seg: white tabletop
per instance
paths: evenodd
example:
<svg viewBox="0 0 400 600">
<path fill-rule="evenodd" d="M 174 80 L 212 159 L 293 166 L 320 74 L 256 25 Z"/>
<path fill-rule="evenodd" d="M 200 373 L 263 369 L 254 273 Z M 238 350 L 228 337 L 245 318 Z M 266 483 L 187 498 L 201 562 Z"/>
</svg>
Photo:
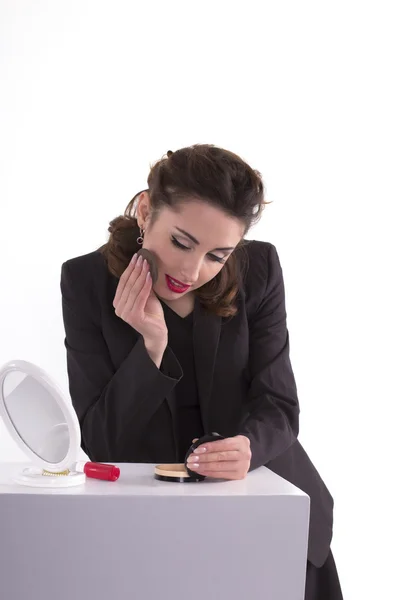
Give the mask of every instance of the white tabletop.
<svg viewBox="0 0 400 600">
<path fill-rule="evenodd" d="M 302 600 L 305 582 L 309 517 L 309 499 L 307 495 L 266 468 L 259 468 L 240 481 L 206 480 L 202 482 L 180 483 L 155 480 L 153 464 L 119 464 L 121 475 L 115 483 L 86 478 L 84 485 L 68 488 L 34 488 L 13 483 L 12 476 L 28 465 L 21 463 L 0 463 L 0 519 L 1 545 L 5 550 L 0 561 L 0 597 L 9 600 L 67 600 L 84 598 L 130 600 L 134 598 L 145 600 L 173 599 L 210 600 L 250 598 L 254 600 Z"/>
<path fill-rule="evenodd" d="M 237 481 L 228 481 L 208 479 L 201 482 L 180 483 L 159 481 L 154 478 L 154 464 L 116 463 L 121 472 L 120 477 L 116 482 L 109 482 L 87 478 L 84 484 L 76 487 L 55 489 L 51 488 L 35 488 L 13 483 L 12 476 L 31 464 L 17 463 L 0 463 L 0 494 L 33 494 L 48 495 L 55 494 L 59 495 L 120 496 L 242 496 L 306 496 L 306 494 L 268 469 L 263 467 L 249 473 L 245 479 Z"/>
</svg>

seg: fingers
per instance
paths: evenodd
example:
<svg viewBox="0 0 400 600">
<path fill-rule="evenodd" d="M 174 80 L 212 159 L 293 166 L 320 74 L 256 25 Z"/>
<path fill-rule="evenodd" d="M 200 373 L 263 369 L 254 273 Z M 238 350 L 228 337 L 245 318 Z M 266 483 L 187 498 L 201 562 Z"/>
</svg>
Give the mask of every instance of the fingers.
<svg viewBox="0 0 400 600">
<path fill-rule="evenodd" d="M 232 480 L 244 479 L 250 467 L 251 456 L 250 441 L 248 437 L 241 435 L 233 437 L 206 443 L 200 446 L 193 451 L 188 458 L 187 465 L 189 469 L 207 477 L 220 478 Z"/>
<path fill-rule="evenodd" d="M 211 462 L 207 463 L 201 462 L 197 467 L 197 464 L 193 464 L 189 463 L 188 464 L 189 469 L 193 470 L 201 474 L 205 474 L 218 471 L 222 472 L 223 471 L 230 472 L 237 471 L 238 467 L 238 461 L 221 461 L 217 462 Z"/>
<path fill-rule="evenodd" d="M 207 452 L 201 455 L 195 454 L 192 453 L 188 458 L 189 467 L 192 462 L 194 464 L 201 461 L 201 464 L 206 463 L 217 462 L 234 461 L 238 461 L 243 459 L 243 455 L 240 451 L 236 450 L 227 450 L 229 451 L 211 452 Z"/>
<path fill-rule="evenodd" d="M 138 256 L 136 254 L 132 257 L 131 261 L 121 276 L 118 284 L 113 303 L 115 309 L 119 303 L 126 284 L 128 281 L 136 265 Z"/>
<path fill-rule="evenodd" d="M 243 447 L 243 443 L 240 438 L 243 438 L 243 436 L 234 436 L 236 437 L 227 438 L 210 442 L 203 444 L 197 448 L 194 452 L 196 454 L 202 454 L 206 452 L 220 452 L 234 450 L 241 450 Z M 248 439 L 247 437 L 243 439 Z"/>
<path fill-rule="evenodd" d="M 113 303 L 117 316 L 125 319 L 139 299 L 138 310 L 138 314 L 143 314 L 143 310 L 148 298 L 152 285 L 151 277 L 146 279 L 149 268 L 147 261 L 135 255 L 121 277 L 118 285 Z"/>
<path fill-rule="evenodd" d="M 129 314 L 134 308 L 137 315 L 142 316 L 152 285 L 151 278 L 147 279 L 147 275 L 149 271 L 149 266 L 146 260 L 141 268 L 139 265 L 140 273 L 129 290 L 129 294 L 126 301 L 124 313 Z"/>
<path fill-rule="evenodd" d="M 140 314 L 144 313 L 144 311 L 147 301 L 152 289 L 152 279 L 151 274 L 149 270 L 149 266 L 147 263 L 146 268 L 145 277 L 145 281 L 143 286 L 136 299 L 137 309 Z M 156 317 L 160 318 L 159 315 L 151 315 Z M 152 314 L 151 312 L 146 314 Z"/>
<path fill-rule="evenodd" d="M 229 461 L 225 462 L 218 462 L 196 465 L 189 464 L 188 468 L 198 474 L 206 477 L 219 478 L 233 480 L 239 480 L 244 478 L 248 472 L 249 466 L 248 461 Z"/>
<path fill-rule="evenodd" d="M 125 313 L 131 309 L 135 301 L 141 283 L 143 286 L 143 276 L 141 282 L 140 279 L 146 269 L 143 265 L 143 261 L 142 257 L 139 257 L 136 262 L 134 267 L 129 277 L 126 282 L 120 298 L 120 307 L 122 307 L 122 311 Z"/>
</svg>

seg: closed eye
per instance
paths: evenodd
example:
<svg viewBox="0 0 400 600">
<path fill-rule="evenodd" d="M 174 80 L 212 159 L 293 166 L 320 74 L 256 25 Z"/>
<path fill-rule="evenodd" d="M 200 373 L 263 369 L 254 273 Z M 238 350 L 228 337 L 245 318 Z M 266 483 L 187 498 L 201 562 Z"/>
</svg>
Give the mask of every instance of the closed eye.
<svg viewBox="0 0 400 600">
<path fill-rule="evenodd" d="M 187 251 L 191 249 L 192 248 L 187 247 L 182 244 L 173 236 L 171 238 L 171 243 L 172 241 L 173 245 L 181 249 L 182 250 Z M 223 264 L 227 261 L 212 254 L 207 255 L 209 256 L 210 260 Z"/>
</svg>

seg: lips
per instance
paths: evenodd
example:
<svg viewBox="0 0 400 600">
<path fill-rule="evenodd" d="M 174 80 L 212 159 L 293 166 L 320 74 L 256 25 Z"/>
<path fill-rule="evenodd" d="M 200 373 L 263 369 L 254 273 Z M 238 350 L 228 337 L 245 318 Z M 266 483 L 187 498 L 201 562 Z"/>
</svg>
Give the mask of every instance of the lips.
<svg viewBox="0 0 400 600">
<path fill-rule="evenodd" d="M 167 275 L 167 277 L 172 281 L 170 282 L 175 283 L 183 287 L 190 287 L 190 285 L 188 284 L 186 284 L 176 279 L 171 277 L 172 276 Z"/>
<path fill-rule="evenodd" d="M 176 293 L 182 293 L 188 290 L 191 287 L 188 285 L 177 285 L 178 281 L 171 278 L 170 276 L 166 275 L 166 281 L 168 288 L 172 291 Z"/>
</svg>

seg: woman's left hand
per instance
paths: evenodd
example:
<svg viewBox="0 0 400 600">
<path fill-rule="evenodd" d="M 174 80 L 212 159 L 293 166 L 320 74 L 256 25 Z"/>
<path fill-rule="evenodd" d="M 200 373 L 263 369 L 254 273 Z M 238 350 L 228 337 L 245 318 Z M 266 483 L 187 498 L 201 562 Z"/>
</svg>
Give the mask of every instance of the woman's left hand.
<svg viewBox="0 0 400 600">
<path fill-rule="evenodd" d="M 190 469 L 204 476 L 232 480 L 237 480 L 244 479 L 250 467 L 251 454 L 250 445 L 250 440 L 245 436 L 239 435 L 234 437 L 205 443 L 198 447 L 188 458 L 187 462 Z"/>
</svg>

